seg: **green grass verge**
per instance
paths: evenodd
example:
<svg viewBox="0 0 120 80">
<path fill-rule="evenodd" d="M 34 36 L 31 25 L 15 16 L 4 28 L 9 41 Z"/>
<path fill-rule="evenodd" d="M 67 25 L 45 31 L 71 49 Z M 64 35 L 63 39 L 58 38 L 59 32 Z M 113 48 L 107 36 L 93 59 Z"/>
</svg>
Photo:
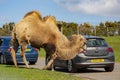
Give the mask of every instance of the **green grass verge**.
<svg viewBox="0 0 120 80">
<path fill-rule="evenodd" d="M 12 66 L 6 65 L 0 65 L 0 80 L 85 80 L 85 79 L 78 77 L 72 76 L 68 74 L 64 74 L 60 72 L 52 71 L 44 70 L 36 69 L 32 69 L 20 68 L 16 68 Z"/>
<path fill-rule="evenodd" d="M 120 36 L 116 36 L 114 37 L 104 37 L 104 38 L 114 50 L 115 58 L 116 61 L 119 62 L 120 62 Z"/>
<path fill-rule="evenodd" d="M 39 57 L 45 57 L 46 55 L 46 53 L 44 49 L 42 48 L 40 48 L 39 55 Z"/>
</svg>

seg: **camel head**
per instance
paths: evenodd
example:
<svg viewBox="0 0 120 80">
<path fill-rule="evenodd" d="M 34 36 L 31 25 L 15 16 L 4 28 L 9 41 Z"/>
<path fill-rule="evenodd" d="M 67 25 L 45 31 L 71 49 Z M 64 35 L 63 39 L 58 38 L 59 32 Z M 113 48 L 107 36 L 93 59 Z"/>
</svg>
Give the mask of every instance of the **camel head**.
<svg viewBox="0 0 120 80">
<path fill-rule="evenodd" d="M 77 48 L 78 52 L 82 52 L 82 51 L 86 50 L 86 46 L 85 42 L 86 44 L 86 39 L 81 35 L 73 35 L 68 39 L 71 41 L 73 45 L 77 45 L 78 47 Z"/>
<path fill-rule="evenodd" d="M 86 40 L 82 35 L 78 35 L 80 36 L 80 51 L 78 52 L 82 52 L 86 50 L 87 48 L 86 44 Z"/>
</svg>

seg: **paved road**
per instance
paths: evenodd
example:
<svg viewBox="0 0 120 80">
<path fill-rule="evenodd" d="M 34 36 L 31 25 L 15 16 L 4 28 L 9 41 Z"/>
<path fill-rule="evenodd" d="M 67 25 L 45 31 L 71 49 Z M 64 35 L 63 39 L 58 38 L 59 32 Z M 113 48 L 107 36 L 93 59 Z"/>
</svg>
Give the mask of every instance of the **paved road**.
<svg viewBox="0 0 120 80">
<path fill-rule="evenodd" d="M 105 72 L 104 69 L 98 69 L 98 68 L 83 70 L 78 71 L 80 72 L 74 73 L 68 73 L 66 69 L 57 69 L 57 71 L 63 72 L 71 75 L 83 77 L 88 78 L 94 80 L 120 80 L 120 63 L 116 63 L 115 66 L 115 68 L 113 72 Z M 35 64 L 37 65 L 29 65 L 33 68 L 37 68 L 42 69 L 43 68 L 45 63 L 43 62 L 45 62 L 43 57 L 42 59 L 39 58 L 37 63 Z"/>
<path fill-rule="evenodd" d="M 81 71 L 78 73 L 73 74 L 73 75 L 78 76 L 90 78 L 94 80 L 120 80 L 120 63 L 116 63 L 115 66 L 115 68 L 113 72 L 104 72 L 104 69 L 99 69 L 97 68 L 85 70 Z"/>
</svg>

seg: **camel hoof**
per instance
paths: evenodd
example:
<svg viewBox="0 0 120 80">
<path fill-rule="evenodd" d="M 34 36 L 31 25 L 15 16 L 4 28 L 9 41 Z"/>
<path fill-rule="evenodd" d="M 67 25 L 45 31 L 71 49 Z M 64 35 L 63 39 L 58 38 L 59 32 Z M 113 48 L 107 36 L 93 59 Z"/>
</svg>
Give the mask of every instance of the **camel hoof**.
<svg viewBox="0 0 120 80">
<path fill-rule="evenodd" d="M 18 68 L 18 66 L 13 66 L 16 68 Z"/>
<path fill-rule="evenodd" d="M 46 70 L 44 67 L 43 70 Z"/>
<path fill-rule="evenodd" d="M 46 66 L 45 68 L 44 66 L 43 70 L 47 70 Z"/>
<path fill-rule="evenodd" d="M 27 67 L 26 69 L 31 69 Z"/>
<path fill-rule="evenodd" d="M 31 67 L 28 66 L 25 68 L 29 69 Z"/>
</svg>

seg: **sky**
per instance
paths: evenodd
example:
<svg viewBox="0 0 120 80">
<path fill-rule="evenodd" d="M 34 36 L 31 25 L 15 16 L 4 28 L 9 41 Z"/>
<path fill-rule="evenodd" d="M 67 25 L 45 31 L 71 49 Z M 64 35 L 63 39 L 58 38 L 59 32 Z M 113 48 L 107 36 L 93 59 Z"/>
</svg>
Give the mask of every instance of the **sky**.
<svg viewBox="0 0 120 80">
<path fill-rule="evenodd" d="M 80 24 L 84 24 L 82 23 L 87 22 L 91 24 L 92 25 L 99 25 L 100 22 L 113 21 L 120 21 L 120 0 L 0 0 L 0 26 L 1 26 L 6 23 L 13 22 L 17 23 L 18 22 L 22 19 L 25 14 L 31 11 L 35 10 L 39 11 L 42 15 L 42 17 L 49 15 L 55 16 L 57 21 L 74 22 Z"/>
</svg>

